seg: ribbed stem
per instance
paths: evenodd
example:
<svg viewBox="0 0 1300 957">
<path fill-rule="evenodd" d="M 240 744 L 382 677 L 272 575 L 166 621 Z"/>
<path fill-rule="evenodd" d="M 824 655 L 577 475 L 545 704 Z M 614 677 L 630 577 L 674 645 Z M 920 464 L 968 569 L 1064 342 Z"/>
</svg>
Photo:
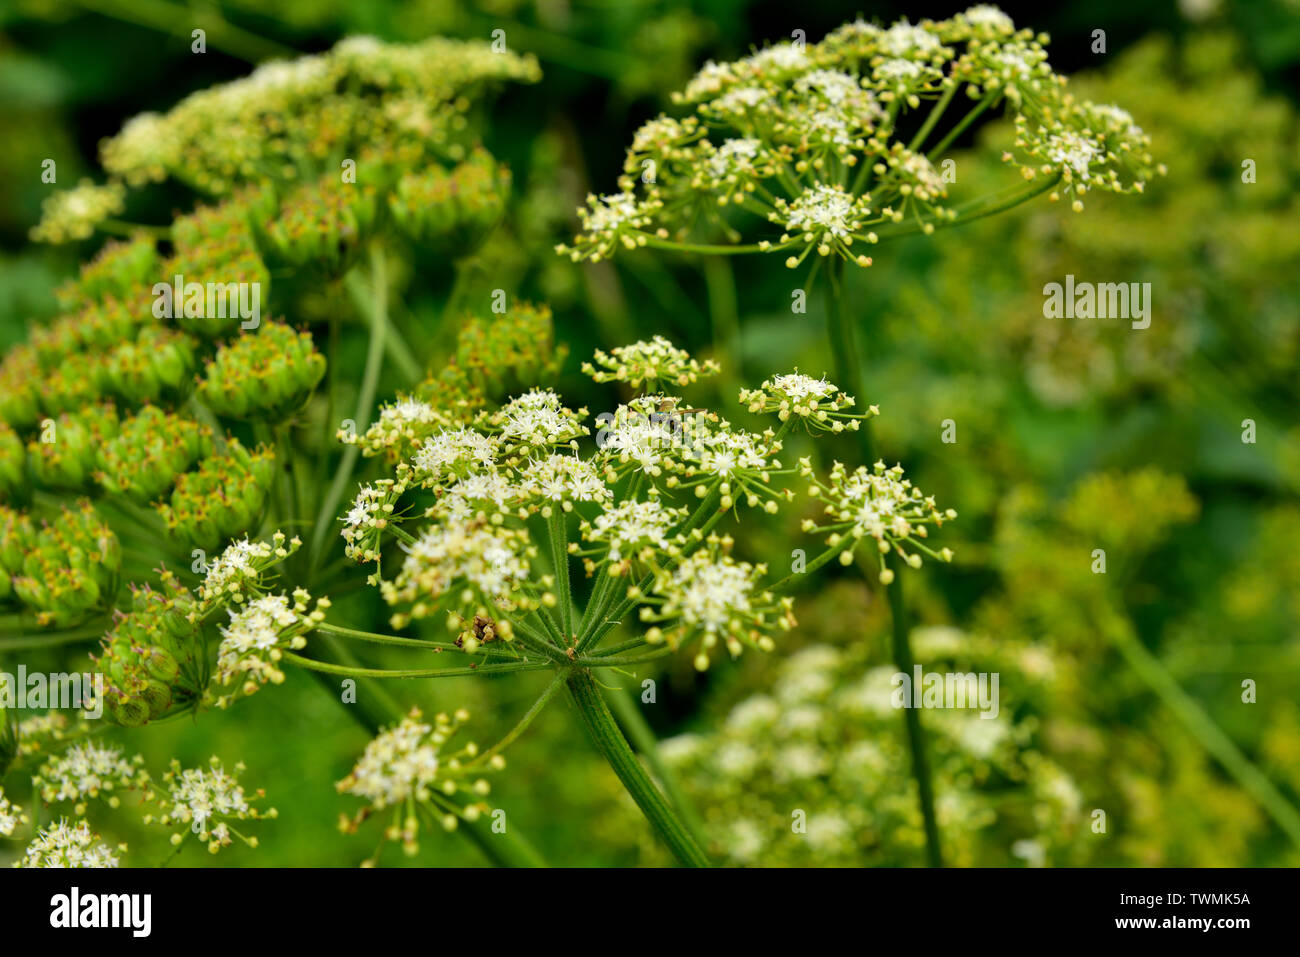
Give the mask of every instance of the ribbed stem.
<svg viewBox="0 0 1300 957">
<path fill-rule="evenodd" d="M 567 683 L 572 698 L 581 715 L 594 743 L 656 831 L 682 865 L 693 867 L 709 867 L 708 859 L 632 751 L 589 671 L 576 669 L 569 677 Z"/>
</svg>

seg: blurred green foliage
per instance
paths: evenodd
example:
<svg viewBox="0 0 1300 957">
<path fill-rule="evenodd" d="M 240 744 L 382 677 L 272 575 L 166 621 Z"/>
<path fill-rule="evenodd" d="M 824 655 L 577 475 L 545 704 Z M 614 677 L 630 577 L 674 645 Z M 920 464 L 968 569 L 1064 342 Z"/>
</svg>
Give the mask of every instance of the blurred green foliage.
<svg viewBox="0 0 1300 957">
<path fill-rule="evenodd" d="M 1138 200 L 1092 195 L 1082 216 L 1041 203 L 946 234 L 903 242 L 848 282 L 862 328 L 879 447 L 962 519 L 951 527 L 956 563 L 915 576 L 916 656 L 926 669 L 1000 671 L 1003 739 L 987 752 L 934 718 L 942 828 L 956 864 L 1289 865 L 1300 863 L 1294 836 L 1133 666 L 1145 653 L 1170 675 L 1293 807 L 1300 798 L 1300 523 L 1299 236 L 1300 126 L 1294 98 L 1300 15 L 1281 2 L 1220 4 L 1207 25 L 1164 4 L 1143 20 L 1132 3 L 1088 4 L 1087 13 L 1009 10 L 1020 24 L 1050 31 L 1083 96 L 1124 105 L 1151 136 L 1170 173 Z M 436 33 L 486 39 L 494 28 L 543 62 L 543 83 L 504 96 L 486 142 L 512 170 L 515 214 L 473 257 L 460 297 L 500 287 L 552 305 L 569 358 L 562 380 L 577 398 L 592 387 L 575 373 L 590 351 L 660 332 L 688 348 L 730 360 L 733 380 L 826 368 L 823 301 L 813 295 L 807 315 L 790 315 L 791 276 L 763 258 L 718 264 L 631 254 L 618 264 L 580 268 L 552 254 L 584 193 L 612 187 L 629 133 L 709 56 L 728 57 L 802 27 L 811 39 L 859 11 L 831 3 L 794 23 L 788 10 L 736 0 L 353 2 L 326 0 L 211 5 L 208 57 L 189 54 L 189 19 L 153 22 L 130 5 L 23 0 L 0 19 L 0 217 L 0 348 L 56 313 L 54 290 L 100 242 L 33 248 L 25 237 L 51 187 L 40 182 L 40 161 L 54 158 L 63 184 L 94 173 L 96 143 L 140 110 L 170 106 L 184 93 L 240 75 L 271 47 L 314 51 L 357 31 L 408 41 Z M 781 701 L 782 714 L 810 702 L 787 690 L 806 672 L 847 693 L 889 664 L 884 608 L 851 577 L 827 570 L 799 598 L 800 627 L 776 653 L 698 675 L 682 663 L 622 679 L 635 695 L 647 675 L 659 681 L 656 705 L 643 708 L 692 802 L 717 853 L 730 863 L 919 864 L 920 841 L 899 716 L 832 706 L 815 731 L 822 767 L 801 783 L 764 770 L 762 749 L 779 747 L 780 734 L 740 729 L 756 698 Z M 358 865 L 373 849 L 336 831 L 350 804 L 333 790 L 369 737 L 332 698 L 338 688 L 294 671 L 285 685 L 224 712 L 154 724 L 121 740 L 160 770 L 172 755 L 193 766 L 214 754 L 249 766 L 244 778 L 282 811 L 255 852 L 238 846 L 210 862 L 219 866 Z M 547 860 L 562 865 L 666 862 L 567 706 L 556 704 L 511 752 L 492 799 Z M 538 676 L 394 688 L 401 701 L 472 710 L 479 741 L 496 741 L 542 689 Z M 1046 320 L 1042 287 L 1071 273 L 1081 280 L 1151 282 L 1154 308 L 1147 331 L 1117 320 Z M 1008 129 L 995 124 L 955 160 L 959 180 L 998 182 Z M 390 851 L 385 864 L 482 864 L 471 842 L 439 837 L 409 863 Z M 792 519 L 761 530 L 748 557 L 778 564 L 791 545 L 809 547 Z M 181 187 L 133 199 L 125 218 L 154 223 L 194 203 Z M 828 843 L 736 840 L 782 826 L 800 806 Z M 141 861 L 167 856 L 164 833 L 113 825 Z M 430 285 L 404 305 L 418 323 L 442 311 L 443 296 Z M 1106 56 L 1086 54 L 1091 29 L 1114 24 Z M 376 613 L 369 596 L 338 601 L 358 621 Z M 25 653 L 30 669 L 64 660 L 55 650 Z M 887 21 L 903 10 L 884 3 L 863 12 Z M 176 865 L 209 863 L 199 849 L 186 849 Z M 1107 574 L 1093 574 L 1094 548 L 1107 550 Z M 1107 832 L 1093 833 L 1091 810 L 1106 810 Z M 1258 702 L 1242 703 L 1243 680 L 1257 682 Z M 957 423 L 956 443 L 940 440 L 947 419 Z M 1255 161 L 1256 181 L 1241 181 L 1245 159 Z"/>
</svg>

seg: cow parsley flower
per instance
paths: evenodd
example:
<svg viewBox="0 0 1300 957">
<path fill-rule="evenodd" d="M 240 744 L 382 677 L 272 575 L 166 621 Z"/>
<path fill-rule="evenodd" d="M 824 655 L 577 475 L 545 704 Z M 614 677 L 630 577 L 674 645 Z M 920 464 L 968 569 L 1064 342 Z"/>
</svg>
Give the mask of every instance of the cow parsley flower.
<svg viewBox="0 0 1300 957">
<path fill-rule="evenodd" d="M 322 620 L 330 603 L 327 598 L 318 599 L 315 609 L 311 609 L 311 597 L 304 589 L 296 589 L 291 600 L 283 594 L 264 595 L 249 602 L 239 610 L 230 612 L 230 623 L 220 628 L 221 640 L 217 655 L 216 680 L 225 690 L 215 697 L 217 707 L 227 707 L 238 695 L 249 696 L 267 683 L 278 684 L 284 682 L 284 674 L 279 665 L 285 650 L 301 650 L 306 644 L 306 634 Z"/>
<path fill-rule="evenodd" d="M 103 798 L 110 807 L 117 807 L 121 801 L 112 791 L 140 786 L 147 778 L 140 769 L 144 759 L 138 755 L 131 759 L 124 757 L 121 748 L 79 742 L 71 746 L 62 755 L 52 756 L 33 777 L 33 785 L 45 803 L 76 801 L 75 813 L 79 816 L 85 813 L 85 800 Z"/>
<path fill-rule="evenodd" d="M 119 866 L 119 856 L 113 849 L 97 840 L 97 835 L 91 832 L 89 824 L 84 819 L 71 825 L 62 817 L 58 822 L 39 830 L 16 866 L 23 868 L 115 868 Z M 115 851 L 125 851 L 125 845 L 119 845 Z"/>
<path fill-rule="evenodd" d="M 498 444 L 495 438 L 469 428 L 445 429 L 427 438 L 416 452 L 411 463 L 413 479 L 425 487 L 447 484 L 493 467 L 498 453 Z"/>
<path fill-rule="evenodd" d="M 259 595 L 264 589 L 266 572 L 295 552 L 301 545 L 301 541 L 296 535 L 291 539 L 278 529 L 269 541 L 253 541 L 247 538 L 228 545 L 217 558 L 208 563 L 203 581 L 198 590 L 201 605 L 197 615 L 227 602 L 241 603 L 250 595 Z"/>
<path fill-rule="evenodd" d="M 834 463 L 827 484 L 814 476 L 809 460 L 800 461 L 804 474 L 812 478 L 809 494 L 824 501 L 827 521 L 820 524 L 810 519 L 803 523 L 804 532 L 830 532 L 827 542 L 830 547 L 845 547 L 840 559 L 846 564 L 851 560 L 851 549 L 865 538 L 875 539 L 882 583 L 889 584 L 894 578 L 893 571 L 885 567 L 884 556 L 892 550 L 911 567 L 919 567 L 922 561 L 920 551 L 940 561 L 950 561 L 953 553 L 947 547 L 936 553 L 924 543 L 930 525 L 939 526 L 957 516 L 955 510 L 940 511 L 931 497 L 926 497 L 906 479 L 900 466 L 888 467 L 878 461 L 872 470 L 862 466 L 850 471 L 841 463 Z"/>
<path fill-rule="evenodd" d="M 490 791 L 489 781 L 476 775 L 487 768 L 498 769 L 505 765 L 499 755 L 486 762 L 474 761 L 480 751 L 472 741 L 454 749 L 448 744 L 470 715 L 463 708 L 452 715 L 439 713 L 428 723 L 417 708 L 395 725 L 382 730 L 367 746 L 348 776 L 336 783 L 338 791 L 362 798 L 369 804 L 352 819 L 342 818 L 341 828 L 351 834 L 375 811 L 395 809 L 394 824 L 386 833 L 386 839 L 400 839 L 406 855 L 418 853 L 418 812 L 423 807 L 435 814 L 444 828 L 452 831 L 460 820 L 476 820 L 488 807 L 479 799 L 464 804 L 455 799 L 464 788 L 475 798 L 485 797 Z"/>
<path fill-rule="evenodd" d="M 719 374 L 720 366 L 715 360 L 697 361 L 684 350 L 676 348 L 665 336 L 657 335 L 650 339 L 615 348 L 609 353 L 596 349 L 593 362 L 582 363 L 582 371 L 598 382 L 616 381 L 626 383 L 633 388 L 653 392 L 670 385 L 680 387 L 691 385 L 703 377 Z"/>
<path fill-rule="evenodd" d="M 794 625 L 792 598 L 778 598 L 755 584 L 766 574 L 766 566 L 734 561 L 728 553 L 732 540 L 710 535 L 705 545 L 672 569 L 658 572 L 640 615 L 642 621 L 653 624 L 647 632 L 647 641 L 653 644 L 664 643 L 674 649 L 699 640 L 694 662 L 696 669 L 705 671 L 717 649 L 723 647 L 735 658 L 745 644 L 769 652 L 775 645 L 768 632 L 775 629 L 788 630 Z"/>
<path fill-rule="evenodd" d="M 27 823 L 28 819 L 21 807 L 10 802 L 4 793 L 3 788 L 0 788 L 0 837 L 10 837 L 19 826 Z"/>
<path fill-rule="evenodd" d="M 764 381 L 757 390 L 741 389 L 739 399 L 754 413 L 775 413 L 782 422 L 787 422 L 793 417 L 802 422 L 811 431 L 817 430 L 837 432 L 858 430 L 861 421 L 879 414 L 878 406 L 869 406 L 867 412 L 859 415 L 844 411 L 854 406 L 854 398 L 843 394 L 836 385 L 827 381 L 824 376 L 819 380 L 796 371 L 792 373 L 778 375 Z"/>
<path fill-rule="evenodd" d="M 238 777 L 246 769 L 242 762 L 236 765 L 233 773 L 227 772 L 214 755 L 206 768 L 184 768 L 174 759 L 162 780 L 163 792 L 158 799 L 163 812 L 157 820 L 163 826 L 188 825 L 188 831 L 207 844 L 209 852 L 214 854 L 232 843 L 232 834 L 254 849 L 258 845 L 258 837 L 242 835 L 231 822 L 278 817 L 276 809 L 261 810 L 253 806 L 243 786 L 239 784 Z M 184 839 L 185 829 L 172 834 L 171 842 L 178 846 Z M 251 800 L 264 796 L 264 791 L 258 790 Z M 144 821 L 151 824 L 153 819 L 151 814 Z"/>
<path fill-rule="evenodd" d="M 672 555 L 681 543 L 669 532 L 687 517 L 687 509 L 665 507 L 656 497 L 645 500 L 625 499 L 610 507 L 589 521 L 584 520 L 580 528 L 583 539 L 598 548 L 594 552 L 582 553 L 576 544 L 570 547 L 574 554 L 604 554 L 612 564 L 614 574 L 623 574 L 632 560 L 647 561 L 656 554 Z M 588 572 L 594 571 L 594 565 L 588 563 Z"/>
</svg>

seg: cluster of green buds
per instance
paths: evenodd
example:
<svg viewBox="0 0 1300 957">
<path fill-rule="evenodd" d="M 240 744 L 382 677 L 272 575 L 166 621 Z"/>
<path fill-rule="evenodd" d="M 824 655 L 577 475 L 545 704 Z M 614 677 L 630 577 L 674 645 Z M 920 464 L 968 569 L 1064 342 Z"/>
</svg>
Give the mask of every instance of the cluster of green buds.
<svg viewBox="0 0 1300 957">
<path fill-rule="evenodd" d="M 283 323 L 266 322 L 255 332 L 239 336 L 221 347 L 213 360 L 208 362 L 204 378 L 199 388 L 199 396 L 208 407 L 218 414 L 234 418 L 253 418 L 278 421 L 300 407 L 325 374 L 325 359 L 315 350 L 310 333 L 296 331 Z"/>
<path fill-rule="evenodd" d="M 0 601 L 8 600 L 13 594 L 12 577 L 21 572 L 25 556 L 35 539 L 35 531 L 29 517 L 22 512 L 0 504 Z"/>
<path fill-rule="evenodd" d="M 369 802 L 353 817 L 341 816 L 340 829 L 345 833 L 354 833 L 372 814 L 386 812 L 391 820 L 384 833 L 384 842 L 400 840 L 404 853 L 413 857 L 417 852 L 421 813 L 431 818 L 447 831 L 455 830 L 461 821 L 474 822 L 491 809 L 481 800 L 490 793 L 490 784 L 482 774 L 505 767 L 504 757 L 480 750 L 472 740 L 453 748 L 451 740 L 471 715 L 463 709 L 451 714 L 439 713 L 428 723 L 417 708 L 398 723 L 382 730 L 368 745 L 350 774 L 336 784 L 338 790 Z M 383 842 L 366 865 L 374 866 L 383 848 Z"/>
<path fill-rule="evenodd" d="M 32 241 L 56 244 L 88 239 L 103 221 L 121 213 L 125 207 L 126 188 L 117 183 L 99 185 L 85 178 L 74 188 L 54 193 L 42 201 L 42 217 L 40 223 L 29 232 Z"/>
<path fill-rule="evenodd" d="M 81 266 L 77 279 L 67 281 L 54 292 L 61 311 L 71 313 L 83 306 L 91 306 L 106 300 L 128 300 L 138 295 L 139 289 L 150 287 L 158 274 L 161 262 L 154 240 L 148 237 L 140 236 L 127 240 L 114 240 L 107 242 L 93 258 Z"/>
<path fill-rule="evenodd" d="M 575 241 L 557 249 L 577 261 L 606 259 L 618 250 L 652 246 L 712 251 L 700 242 L 741 243 L 748 230 L 760 238 L 741 251 L 784 253 L 787 266 L 797 267 L 813 252 L 869 267 L 873 259 L 862 250 L 891 235 L 922 232 L 995 211 L 1050 190 L 1073 192 L 1075 209 L 1088 188 L 1131 193 L 1164 170 L 1151 159 L 1149 139 L 1122 109 L 1077 101 L 1046 62 L 1046 37 L 1019 29 L 998 9 L 981 5 L 945 21 L 898 22 L 886 29 L 859 20 L 840 27 L 815 44 L 796 42 L 773 45 L 731 64 L 709 62 L 674 100 L 697 111 L 681 120 L 663 114 L 644 125 L 634 136 L 615 195 L 589 196 Z M 948 195 L 955 178 L 937 166 L 956 137 L 984 112 L 1001 104 L 1015 118 L 1018 136 L 1007 156 L 1030 182 L 1015 198 L 1003 192 L 953 205 Z M 971 101 L 971 110 L 934 143 L 944 114 L 959 95 Z M 917 123 L 905 123 L 905 115 L 929 107 Z"/>
<path fill-rule="evenodd" d="M 247 450 L 236 439 L 230 439 L 223 450 L 202 460 L 195 471 L 182 473 L 176 478 L 170 502 L 157 505 L 157 510 L 170 530 L 183 540 L 206 550 L 214 550 L 224 542 L 255 526 L 261 515 L 276 466 L 274 454 L 268 449 Z"/>
<path fill-rule="evenodd" d="M 55 518 L 38 526 L 15 512 L 0 513 L 0 562 L 9 573 L 14 596 L 33 611 L 39 626 L 65 627 L 83 619 L 95 611 L 111 607 L 117 591 L 122 555 L 118 538 L 86 500 L 80 500 L 75 506 L 62 508 Z"/>
<path fill-rule="evenodd" d="M 98 453 L 98 470 L 95 476 L 100 486 L 110 494 L 123 495 L 139 504 L 148 504 L 156 500 L 171 487 L 177 476 L 211 453 L 213 440 L 210 427 L 151 405 L 147 405 L 121 423 L 117 435 L 103 444 Z"/>
<path fill-rule="evenodd" d="M 398 179 L 388 200 L 388 208 L 394 224 L 414 244 L 435 253 L 463 255 L 477 247 L 504 215 L 511 184 L 509 168 L 497 163 L 483 148 L 475 148 L 464 162 L 449 170 L 436 165 L 408 172 Z"/>
<path fill-rule="evenodd" d="M 133 586 L 131 610 L 120 618 L 102 641 L 102 652 L 95 664 L 105 680 L 104 703 L 106 716 L 123 726 L 139 726 L 157 718 L 196 707 L 208 682 L 207 660 L 198 623 L 194 619 L 196 601 L 171 572 L 162 571 L 157 590 L 149 586 Z"/>
<path fill-rule="evenodd" d="M 140 331 L 135 341 L 123 344 L 106 357 L 105 379 L 107 387 L 130 404 L 164 401 L 180 401 L 190 390 L 196 366 L 196 341 L 186 333 L 160 326 L 147 326 Z"/>
<path fill-rule="evenodd" d="M 316 270 L 330 276 L 339 276 L 350 267 L 363 243 L 373 233 L 380 210 L 378 188 L 373 182 L 343 183 L 337 173 L 329 173 L 316 182 L 302 184 L 288 194 L 275 217 L 255 223 L 260 244 L 271 264 Z"/>
<path fill-rule="evenodd" d="M 11 499 L 17 497 L 26 486 L 26 455 L 23 441 L 17 432 L 7 424 L 0 420 L 0 499 Z"/>
<path fill-rule="evenodd" d="M 48 488 L 75 491 L 87 490 L 92 486 L 100 449 L 118 433 L 118 422 L 115 408 L 110 404 L 88 406 L 77 414 L 65 413 L 42 422 L 39 436 L 27 444 L 27 460 L 35 484 Z"/>
<path fill-rule="evenodd" d="M 462 159 L 472 133 L 466 115 L 490 88 L 506 82 L 535 83 L 541 76 L 534 58 L 492 49 L 485 43 L 433 38 L 414 45 L 387 44 L 372 37 L 351 37 L 325 53 L 263 64 L 246 78 L 194 93 L 164 115 L 149 113 L 133 118 L 118 135 L 102 143 L 101 158 L 106 171 L 134 187 L 173 176 L 210 195 L 228 194 L 246 182 L 292 182 L 330 171 L 337 177 L 342 159 L 360 156 L 365 147 L 376 144 L 408 148 L 408 168 L 430 158 Z"/>
</svg>

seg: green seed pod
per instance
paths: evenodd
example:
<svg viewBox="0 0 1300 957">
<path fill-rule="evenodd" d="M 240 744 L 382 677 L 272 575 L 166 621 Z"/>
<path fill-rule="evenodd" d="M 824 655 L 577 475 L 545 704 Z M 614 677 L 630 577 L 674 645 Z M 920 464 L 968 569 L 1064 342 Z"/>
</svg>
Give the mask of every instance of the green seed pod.
<svg viewBox="0 0 1300 957">
<path fill-rule="evenodd" d="M 236 440 L 231 439 L 224 453 L 204 459 L 197 470 L 178 475 L 169 504 L 158 504 L 157 509 L 169 528 L 184 540 L 209 551 L 214 551 L 225 541 L 252 527 L 262 511 L 275 468 L 274 454 L 269 450 L 260 450 L 250 453 Z"/>
<path fill-rule="evenodd" d="M 188 392 L 196 364 L 194 339 L 184 333 L 164 327 L 152 326 L 142 329 L 136 341 L 123 344 L 108 355 L 105 374 L 108 387 L 132 404 L 162 400 L 179 400 Z"/>
<path fill-rule="evenodd" d="M 28 464 L 33 481 L 38 487 L 77 490 L 88 488 L 97 456 L 97 449 L 117 433 L 117 414 L 111 404 L 88 406 L 76 414 L 64 413 L 42 422 L 38 436 L 27 444 Z"/>
<path fill-rule="evenodd" d="M 107 389 L 106 366 L 106 357 L 99 353 L 72 353 L 59 360 L 57 365 L 43 372 L 44 379 L 38 392 L 42 408 L 48 417 L 64 412 L 75 412 L 103 398 Z"/>
<path fill-rule="evenodd" d="M 237 337 L 219 350 L 214 360 L 209 362 L 199 391 L 202 399 L 215 413 L 236 418 L 257 418 L 278 421 L 302 405 L 325 373 L 325 360 L 316 350 L 308 333 L 295 331 L 282 323 L 267 322 L 256 332 Z"/>
<path fill-rule="evenodd" d="M 194 604 L 192 597 L 171 573 L 164 572 L 159 590 L 144 586 L 133 591 L 131 612 L 121 617 L 103 642 L 103 652 L 96 660 L 96 668 L 104 677 L 106 710 L 111 719 L 120 724 L 135 726 L 168 714 L 178 708 L 192 707 L 199 699 L 203 690 L 196 682 L 204 652 L 199 625 L 186 617 Z"/>
<path fill-rule="evenodd" d="M 15 427 L 24 428 L 34 426 L 41 417 L 39 390 L 42 380 L 37 354 L 34 348 L 26 344 L 20 344 L 11 348 L 0 362 L 0 419 Z"/>
<path fill-rule="evenodd" d="M 0 497 L 13 498 L 23 489 L 26 483 L 25 468 L 26 455 L 22 441 L 15 431 L 4 422 L 0 422 Z"/>
<path fill-rule="evenodd" d="M 379 208 L 378 191 L 374 183 L 344 183 L 333 172 L 314 183 L 304 184 L 288 194 L 276 215 L 258 221 L 256 228 L 259 242 L 269 262 L 290 267 L 315 269 L 328 276 L 342 275 L 351 265 L 359 249 L 373 232 Z"/>
<path fill-rule="evenodd" d="M 480 148 L 474 150 L 466 161 L 449 171 L 437 166 L 406 173 L 397 182 L 387 204 L 395 224 L 412 242 L 437 255 L 457 254 L 462 256 L 476 247 L 503 216 L 510 191 L 511 179 L 508 169 L 496 163 L 489 153 Z"/>
<path fill-rule="evenodd" d="M 110 404 L 88 406 L 78 414 L 63 413 L 54 419 L 43 422 L 38 437 L 29 442 L 27 448 L 29 467 L 34 484 L 43 488 L 80 491 L 90 487 L 95 469 L 99 449 L 118 432 L 117 414 Z"/>
<path fill-rule="evenodd" d="M 153 406 L 145 406 L 136 415 L 122 422 L 118 435 L 103 445 L 98 452 L 96 479 L 109 494 L 122 494 L 141 504 L 149 504 L 170 488 L 175 478 L 212 450 L 212 436 L 209 428 L 179 415 L 165 412 Z"/>
<path fill-rule="evenodd" d="M 67 312 L 111 297 L 128 298 L 139 288 L 147 286 L 158 273 L 159 259 L 154 240 L 145 235 L 122 241 L 116 240 L 108 242 L 93 259 L 81 267 L 78 279 L 66 283 L 56 291 L 56 297 L 62 309 Z"/>
<path fill-rule="evenodd" d="M 14 594 L 35 612 L 37 621 L 42 626 L 66 627 L 111 604 L 115 598 L 121 561 L 120 544 L 110 528 L 100 518 L 88 501 L 81 500 L 74 507 L 64 508 L 56 518 L 33 535 L 29 546 L 22 555 L 20 568 L 13 572 Z"/>
</svg>

